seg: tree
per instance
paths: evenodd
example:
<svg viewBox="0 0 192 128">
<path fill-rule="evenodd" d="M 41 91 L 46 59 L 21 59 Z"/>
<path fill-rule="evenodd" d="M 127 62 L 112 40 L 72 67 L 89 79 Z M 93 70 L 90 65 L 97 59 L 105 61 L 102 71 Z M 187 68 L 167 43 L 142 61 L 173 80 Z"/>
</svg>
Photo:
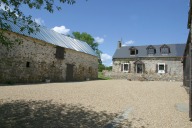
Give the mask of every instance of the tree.
<svg viewBox="0 0 192 128">
<path fill-rule="evenodd" d="M 79 33 L 81 32 L 73 32 L 72 35 L 73 38 L 86 42 L 91 48 L 95 51 L 99 58 L 100 59 L 100 54 L 102 53 L 98 48 L 99 45 L 96 41 L 95 43 L 95 39 L 89 34 L 85 32 Z M 99 63 L 102 63 L 101 60 L 99 60 Z"/>
<path fill-rule="evenodd" d="M 23 12 L 19 9 L 22 5 L 26 5 L 31 9 L 44 9 L 51 13 L 53 13 L 55 9 L 57 10 L 61 10 L 61 6 L 55 4 L 57 3 L 53 0 L 1 0 L 0 2 L 0 6 L 2 7 L 4 11 L 0 10 L 0 29 L 1 27 L 0 36 L 0 43 L 8 48 L 12 46 L 14 42 L 17 42 L 21 40 L 16 39 L 13 41 L 6 37 L 4 34 L 5 31 L 10 30 L 12 29 L 10 25 L 7 24 L 3 21 L 8 21 L 14 23 L 16 26 L 18 22 L 22 21 L 26 22 L 20 28 L 21 31 L 27 30 L 28 34 L 33 33 L 39 30 L 38 27 L 40 26 L 32 20 L 32 16 L 25 16 Z M 59 0 L 60 3 L 66 3 L 70 5 L 74 4 L 77 1 L 75 0 Z"/>
<path fill-rule="evenodd" d="M 105 65 L 101 63 L 99 63 L 98 67 L 98 71 L 101 72 L 104 70 L 105 70 Z"/>
<path fill-rule="evenodd" d="M 98 45 L 100 45 L 96 42 L 95 41 L 93 37 L 89 34 L 88 34 L 85 32 L 82 33 L 78 32 L 73 32 L 72 34 L 74 37 L 75 38 L 82 41 L 86 42 L 94 51 L 98 50 Z"/>
</svg>

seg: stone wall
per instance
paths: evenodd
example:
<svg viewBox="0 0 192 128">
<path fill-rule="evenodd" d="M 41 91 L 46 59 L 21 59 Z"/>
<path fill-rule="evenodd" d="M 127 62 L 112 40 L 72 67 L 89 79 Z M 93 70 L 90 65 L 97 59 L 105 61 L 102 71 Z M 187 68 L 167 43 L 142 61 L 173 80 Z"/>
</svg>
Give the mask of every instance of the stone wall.
<svg viewBox="0 0 192 128">
<path fill-rule="evenodd" d="M 42 82 L 46 80 L 44 79 L 49 79 L 53 82 L 66 81 L 66 76 L 67 64 L 71 64 L 74 65 L 73 69 L 73 81 L 81 81 L 87 79 L 97 79 L 98 62 L 98 58 L 94 56 L 73 50 L 69 49 L 65 49 L 65 55 L 64 59 L 58 59 L 55 57 L 56 51 L 56 46 L 47 43 L 39 40 L 13 33 L 10 32 L 6 34 L 12 39 L 16 38 L 20 38 L 24 41 L 21 45 L 15 44 L 11 50 L 7 50 L 4 46 L 0 45 L 0 83 L 11 82 L 17 83 L 17 82 L 21 83 L 25 83 Z"/>
<path fill-rule="evenodd" d="M 181 63 L 181 59 L 180 57 L 176 58 L 174 57 L 170 58 L 166 57 L 162 58 L 154 58 L 150 57 L 152 58 L 140 58 L 140 60 L 144 63 L 145 67 L 145 72 L 144 70 L 143 74 L 139 74 L 135 73 L 135 66 L 134 61 L 135 63 L 136 59 L 114 59 L 113 62 L 113 67 L 112 71 L 114 72 L 106 73 L 106 76 L 111 77 L 117 79 L 126 79 L 124 78 L 129 79 L 135 80 L 143 78 L 143 79 L 150 80 L 163 80 L 168 81 L 172 80 L 177 81 L 182 81 L 183 77 L 183 64 Z M 156 72 L 156 64 L 158 64 L 159 63 L 165 63 L 167 66 L 167 73 L 160 74 Z M 121 72 L 121 64 L 124 63 L 128 63 L 132 66 L 130 66 L 130 71 L 129 73 L 125 73 Z"/>
<path fill-rule="evenodd" d="M 177 75 L 170 75 L 166 73 L 167 74 L 160 74 L 156 73 L 150 74 L 145 74 L 129 73 L 116 72 L 110 71 L 107 71 L 103 72 L 103 75 L 106 77 L 113 79 L 126 79 L 130 81 L 179 81 L 181 82 L 183 78 L 183 76 Z"/>
</svg>

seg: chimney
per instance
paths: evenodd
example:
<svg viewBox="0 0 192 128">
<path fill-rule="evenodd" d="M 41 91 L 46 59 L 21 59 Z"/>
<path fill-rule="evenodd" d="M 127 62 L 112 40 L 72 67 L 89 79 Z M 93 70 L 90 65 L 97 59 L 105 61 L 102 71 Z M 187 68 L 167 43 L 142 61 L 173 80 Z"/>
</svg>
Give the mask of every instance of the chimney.
<svg viewBox="0 0 192 128">
<path fill-rule="evenodd" d="M 118 41 L 118 48 L 117 46 L 118 49 L 122 47 L 122 42 L 120 41 Z"/>
</svg>

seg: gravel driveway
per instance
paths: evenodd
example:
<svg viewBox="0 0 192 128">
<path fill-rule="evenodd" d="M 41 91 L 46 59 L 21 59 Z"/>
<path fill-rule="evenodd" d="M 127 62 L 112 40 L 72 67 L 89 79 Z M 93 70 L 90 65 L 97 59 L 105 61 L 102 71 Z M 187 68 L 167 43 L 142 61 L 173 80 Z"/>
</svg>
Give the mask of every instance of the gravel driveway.
<svg viewBox="0 0 192 128">
<path fill-rule="evenodd" d="M 192 128 L 192 122 L 189 121 L 188 114 L 188 94 L 182 86 L 182 82 L 145 82 L 121 80 L 105 80 L 101 81 L 92 81 L 68 83 L 56 83 L 40 84 L 24 85 L 4 86 L 0 86 L 0 126 L 3 127 L 75 127 L 73 128 L 80 127 L 86 128 L 93 127 L 106 127 L 148 128 Z"/>
</svg>

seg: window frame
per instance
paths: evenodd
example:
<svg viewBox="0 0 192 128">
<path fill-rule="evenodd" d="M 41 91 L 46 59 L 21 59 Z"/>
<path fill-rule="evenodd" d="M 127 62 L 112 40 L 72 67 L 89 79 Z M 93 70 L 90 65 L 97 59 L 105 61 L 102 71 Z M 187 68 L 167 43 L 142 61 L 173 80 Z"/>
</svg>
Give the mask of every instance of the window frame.
<svg viewBox="0 0 192 128">
<path fill-rule="evenodd" d="M 158 63 L 158 69 L 157 73 L 166 73 L 166 69 L 165 68 L 166 68 L 166 64 L 164 63 Z M 160 70 L 160 65 L 163 65 L 164 67 L 164 70 Z"/>
<path fill-rule="evenodd" d="M 171 51 L 170 52 L 170 47 L 165 44 L 161 46 L 160 49 L 160 53 L 163 55 L 168 55 Z M 165 51 L 167 52 L 162 52 Z M 166 49 L 168 50 L 165 50 Z"/>
<path fill-rule="evenodd" d="M 155 49 L 153 48 L 149 48 L 147 52 L 149 56 L 150 55 L 154 55 L 155 53 Z M 150 52 L 150 50 L 151 50 L 151 51 Z"/>
<path fill-rule="evenodd" d="M 152 55 L 156 54 L 156 48 L 154 46 L 150 45 L 146 48 L 147 52 L 147 55 Z M 149 52 L 150 51 L 152 52 Z"/>
<path fill-rule="evenodd" d="M 136 56 L 138 54 L 138 50 L 134 47 L 133 46 L 129 48 L 130 52 L 130 57 L 131 56 Z M 131 54 L 133 51 L 134 53 L 135 54 Z"/>
<path fill-rule="evenodd" d="M 130 69 L 129 66 L 130 68 L 130 63 L 124 63 L 120 64 L 123 65 L 123 70 L 121 68 L 122 73 L 123 72 L 124 72 L 128 73 Z M 125 69 L 124 66 L 124 65 L 128 65 L 128 69 L 129 70 L 124 70 Z"/>
</svg>

